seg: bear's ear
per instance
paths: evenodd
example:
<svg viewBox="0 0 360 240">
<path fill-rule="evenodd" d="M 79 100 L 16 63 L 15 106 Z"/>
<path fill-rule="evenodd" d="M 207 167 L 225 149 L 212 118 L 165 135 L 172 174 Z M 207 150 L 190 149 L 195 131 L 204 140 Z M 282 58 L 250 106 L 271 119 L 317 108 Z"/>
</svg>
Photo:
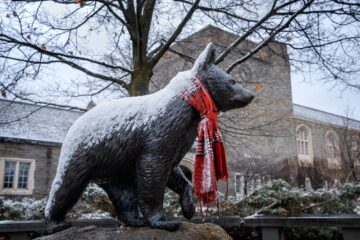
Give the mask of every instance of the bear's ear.
<svg viewBox="0 0 360 240">
<path fill-rule="evenodd" d="M 215 48 L 213 43 L 211 42 L 210 42 L 205 49 L 199 56 L 196 60 L 194 64 L 192 69 L 194 72 L 198 72 L 200 70 L 204 69 L 211 64 L 213 64 L 215 60 Z"/>
</svg>

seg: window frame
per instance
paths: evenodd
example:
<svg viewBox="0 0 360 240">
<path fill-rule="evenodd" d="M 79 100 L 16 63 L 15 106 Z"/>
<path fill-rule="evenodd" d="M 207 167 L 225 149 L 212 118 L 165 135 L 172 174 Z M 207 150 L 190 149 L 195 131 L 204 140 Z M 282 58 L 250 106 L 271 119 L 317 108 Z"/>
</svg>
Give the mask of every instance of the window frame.
<svg viewBox="0 0 360 240">
<path fill-rule="evenodd" d="M 243 191 L 244 186 L 242 186 L 241 182 L 245 182 L 241 179 L 243 178 L 243 174 L 242 174 L 239 172 L 235 172 L 234 175 L 234 190 L 236 198 L 242 198 L 244 194 L 244 189 Z M 240 185 L 241 186 L 238 186 L 237 181 L 237 177 L 239 177 Z M 239 193 L 237 190 L 239 187 Z"/>
<path fill-rule="evenodd" d="M 336 132 L 332 130 L 327 130 L 325 136 L 325 146 L 326 156 L 328 164 L 328 167 L 331 168 L 337 169 L 340 168 L 340 139 Z M 328 148 L 330 145 L 329 143 L 328 145 L 328 138 L 330 134 L 333 134 L 335 138 L 335 146 L 331 145 L 335 149 L 334 156 L 336 157 L 329 156 L 329 152 Z"/>
<path fill-rule="evenodd" d="M 351 139 L 351 152 L 356 152 L 354 153 L 360 152 L 360 137 L 358 136 L 352 136 Z"/>
<path fill-rule="evenodd" d="M 33 194 L 35 179 L 34 180 L 35 172 L 35 160 L 33 159 L 12 158 L 10 157 L 0 157 L 0 194 L 3 195 L 31 195 Z M 12 188 L 4 188 L 5 165 L 5 162 L 14 162 L 16 163 L 15 170 L 14 179 Z M 27 187 L 26 189 L 22 188 L 18 188 L 19 174 L 19 167 L 20 163 L 30 163 L 28 175 Z"/>
<path fill-rule="evenodd" d="M 354 161 L 355 166 L 356 165 L 360 165 L 360 137 L 358 136 L 353 136 L 351 139 L 351 156 Z"/>
<path fill-rule="evenodd" d="M 296 148 L 299 164 L 299 165 L 304 166 L 313 166 L 313 149 L 312 132 L 310 128 L 307 125 L 303 124 L 299 124 L 298 126 L 297 124 L 295 135 L 296 144 Z M 298 135 L 298 131 L 302 128 L 304 128 L 307 133 L 307 140 L 306 138 L 307 144 L 307 153 L 309 154 L 301 154 L 298 147 L 298 140 L 299 142 Z"/>
</svg>

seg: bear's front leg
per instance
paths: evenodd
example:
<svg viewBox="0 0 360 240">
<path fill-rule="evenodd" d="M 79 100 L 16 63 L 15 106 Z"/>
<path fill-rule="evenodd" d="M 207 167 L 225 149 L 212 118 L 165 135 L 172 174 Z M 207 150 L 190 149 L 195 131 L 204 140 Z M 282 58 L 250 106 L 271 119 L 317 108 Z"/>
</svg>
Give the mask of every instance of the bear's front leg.
<svg viewBox="0 0 360 240">
<path fill-rule="evenodd" d="M 192 193 L 193 190 L 191 182 L 187 179 L 181 169 L 177 164 L 176 166 L 172 168 L 170 175 L 168 179 L 168 183 L 167 186 L 172 190 L 178 194 L 179 194 L 180 198 L 180 203 L 182 211 L 183 216 L 188 219 L 190 219 L 194 216 L 195 210 L 195 205 L 193 200 Z"/>
<path fill-rule="evenodd" d="M 140 210 L 150 226 L 150 227 L 159 229 L 163 229 L 169 231 L 176 231 L 179 227 L 181 225 L 181 221 L 173 220 L 167 220 L 164 213 L 163 208 L 163 204 L 164 194 L 170 172 L 170 167 L 169 163 L 172 160 L 161 157 L 147 156 L 142 158 L 137 163 L 137 169 L 136 176 L 137 180 L 138 202 Z"/>
</svg>

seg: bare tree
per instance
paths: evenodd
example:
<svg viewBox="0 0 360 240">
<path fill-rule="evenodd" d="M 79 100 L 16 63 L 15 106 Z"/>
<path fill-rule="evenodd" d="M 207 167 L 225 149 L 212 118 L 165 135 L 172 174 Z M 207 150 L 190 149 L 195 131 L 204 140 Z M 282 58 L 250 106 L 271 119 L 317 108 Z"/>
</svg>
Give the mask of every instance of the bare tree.
<svg viewBox="0 0 360 240">
<path fill-rule="evenodd" d="M 360 122 L 349 118 L 349 113 L 345 113 L 348 115 L 344 119 L 344 126 L 342 139 L 341 146 L 340 145 L 342 158 L 344 160 L 345 168 L 348 172 L 346 174 L 346 181 L 351 181 L 356 182 L 360 181 Z"/>
<path fill-rule="evenodd" d="M 241 164 L 241 172 L 243 183 L 242 187 L 242 191 L 245 197 L 252 194 L 255 190 L 261 187 L 271 180 L 270 177 L 276 176 L 276 170 L 273 163 L 271 161 L 271 157 L 268 156 L 268 159 L 264 158 L 265 157 L 259 158 L 259 157 L 243 159 L 240 164 Z"/>
<path fill-rule="evenodd" d="M 285 41 L 290 48 L 290 57 L 295 68 L 317 65 L 322 70 L 326 79 L 340 82 L 346 86 L 360 89 L 359 84 L 354 76 L 359 76 L 359 34 L 360 5 L 357 0 L 274 0 L 270 1 L 230 0 L 221 1 L 201 0 L 75 0 L 5 0 L 0 6 L 0 90 L 3 96 L 32 100 L 47 97 L 43 95 L 37 96 L 29 87 L 35 79 L 41 78 L 44 73 L 50 73 L 45 69 L 65 65 L 87 77 L 85 82 L 77 78 L 70 83 L 62 84 L 62 80 L 47 79 L 58 89 L 64 89 L 73 97 L 89 97 L 109 91 L 119 92 L 131 95 L 142 95 L 148 93 L 150 81 L 154 68 L 166 51 L 170 50 L 173 43 L 205 23 L 211 23 L 236 33 L 240 36 L 220 54 L 215 62 L 220 63 L 243 41 L 249 39 L 258 41 L 257 45 L 227 67 L 229 72 L 251 57 L 273 40 Z"/>
</svg>

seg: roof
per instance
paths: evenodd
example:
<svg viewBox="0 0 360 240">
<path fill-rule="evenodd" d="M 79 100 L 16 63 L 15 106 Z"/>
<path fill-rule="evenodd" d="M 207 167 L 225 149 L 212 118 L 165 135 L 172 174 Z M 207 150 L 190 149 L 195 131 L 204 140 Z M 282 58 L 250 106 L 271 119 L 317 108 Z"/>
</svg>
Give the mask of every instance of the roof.
<svg viewBox="0 0 360 240">
<path fill-rule="evenodd" d="M 299 118 L 307 120 L 312 121 L 343 127 L 347 127 L 353 129 L 360 130 L 360 121 L 354 119 L 346 118 L 348 117 L 333 114 L 323 111 L 304 106 L 297 104 L 293 104 L 293 108 L 294 116 L 295 118 Z"/>
<path fill-rule="evenodd" d="M 75 110 L 67 110 L 59 108 L 19 102 L 0 99 L 0 139 L 13 139 L 19 142 L 19 141 L 56 143 L 62 143 L 68 130 L 74 122 L 83 112 Z M 353 129 L 360 130 L 360 121 L 329 113 L 319 110 L 296 104 L 293 104 L 294 117 L 310 121 L 344 127 L 346 127 L 347 122 L 349 127 Z"/>
<path fill-rule="evenodd" d="M 66 110 L 59 108 L 19 102 L 0 99 L 0 137 L 4 139 L 18 139 L 54 143 L 62 143 L 69 128 L 82 113 L 82 112 L 74 110 Z"/>
</svg>

